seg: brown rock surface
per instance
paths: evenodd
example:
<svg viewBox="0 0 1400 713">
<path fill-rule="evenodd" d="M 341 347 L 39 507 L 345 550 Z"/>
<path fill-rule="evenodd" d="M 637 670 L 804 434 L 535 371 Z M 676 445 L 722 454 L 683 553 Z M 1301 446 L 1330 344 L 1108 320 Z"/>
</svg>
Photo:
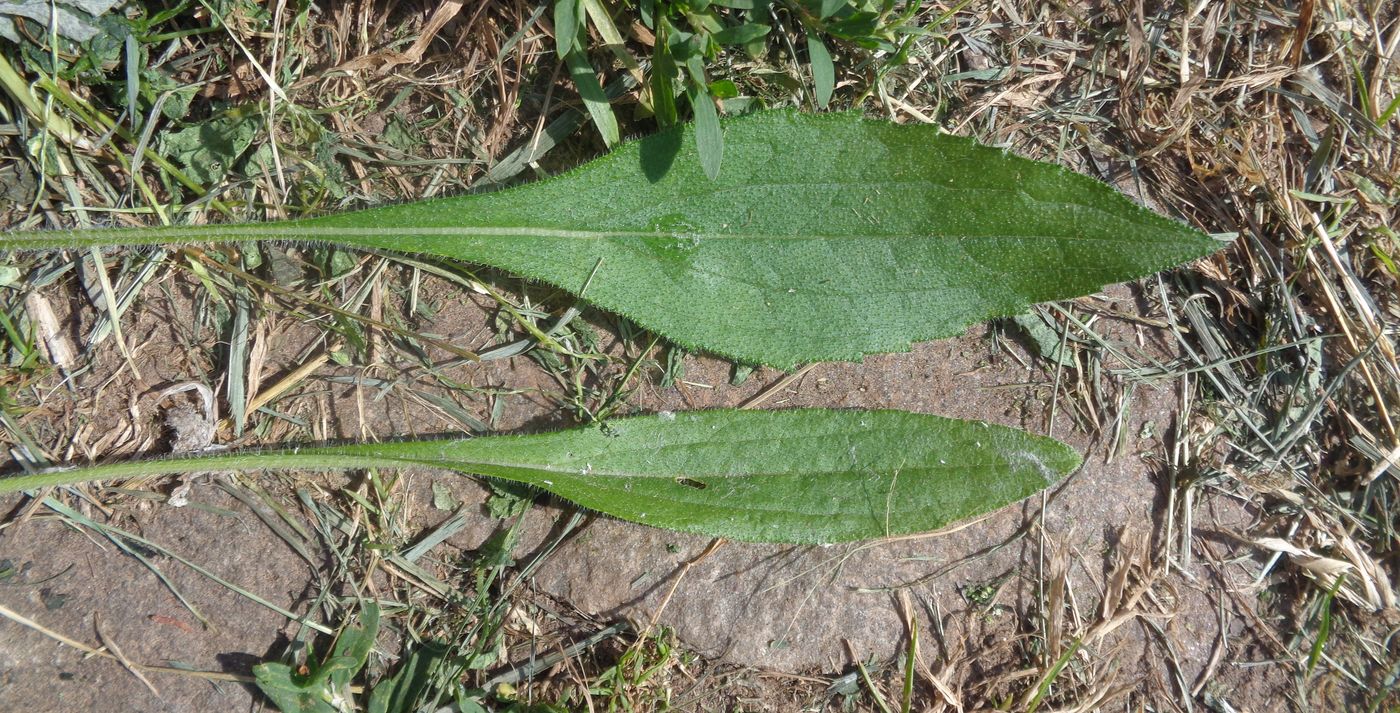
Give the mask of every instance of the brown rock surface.
<svg viewBox="0 0 1400 713">
<path fill-rule="evenodd" d="M 673 626 L 683 643 L 710 657 L 760 668 L 796 672 L 839 672 L 856 658 L 886 660 L 907 645 L 902 600 L 917 614 L 931 660 L 951 660 L 972 649 L 988 670 L 1012 670 L 1041 631 L 1039 598 L 1054 552 L 1065 553 L 1072 601 L 1052 616 L 1094 621 L 1118 552 L 1166 535 L 1168 437 L 1179 427 L 1175 381 L 1137 382 L 1126 395 L 1112 359 L 1056 374 L 1021 346 L 984 325 L 962 337 L 917 345 L 911 353 L 872 357 L 862 364 L 821 364 L 774 391 L 783 374 L 762 369 L 740 387 L 729 386 L 730 365 L 707 357 L 688 357 L 684 381 L 665 391 L 649 385 L 635 401 L 643 412 L 737 406 L 765 392 L 762 407 L 896 408 L 997 422 L 1063 438 L 1086 455 L 1086 465 L 1048 498 L 1043 527 L 1038 527 L 1039 496 L 939 534 L 891 542 L 815 547 L 725 543 L 701 559 L 709 540 L 598 518 L 562 546 L 535 575 L 535 587 L 589 614 Z M 48 612 L 38 586 L 0 586 L 0 604 L 62 632 L 94 643 L 93 617 L 132 660 L 244 674 L 293 629 L 286 620 L 165 558 L 157 564 L 215 626 L 203 631 L 150 571 L 103 540 L 48 522 L 28 522 L 0 535 L 0 558 L 28 569 L 28 582 L 58 575 L 43 587 L 66 596 L 63 606 Z M 138 509 L 124 526 L 189 557 L 231 581 L 298 613 L 306 612 L 314 578 L 308 566 L 240 505 L 208 485 L 197 485 L 191 500 L 230 509 L 231 515 L 159 506 Z M 90 660 L 12 623 L 0 623 L 0 708 L 42 685 L 73 707 L 111 698 L 149 711 L 246 707 L 254 694 L 240 684 L 150 673 L 163 695 L 158 699 L 113 661 Z M 1148 690 L 1195 684 L 1219 640 L 1216 583 L 1198 561 L 1186 579 L 1175 575 L 1127 612 L 1146 612 L 1161 634 L 1135 618 L 1086 646 L 1095 660 L 1117 661 Z M 335 386 L 300 402 L 330 415 L 327 437 L 390 436 L 448 431 L 450 423 L 414 416 L 413 403 L 377 398 L 365 388 Z M 463 366 L 452 372 L 468 383 L 524 389 L 501 414 L 500 430 L 553 428 L 559 413 L 543 395 L 558 387 L 527 359 Z M 1170 358 L 1172 344 L 1165 330 L 1103 318 L 1094 327 L 1103 339 L 1128 353 Z M 408 479 L 412 520 L 427 528 L 446 516 L 431 507 L 429 482 L 444 483 L 465 502 L 484 502 L 486 489 L 467 480 L 419 473 Z M 489 318 L 478 305 L 456 303 L 425 331 L 474 334 Z M 552 506 L 532 509 L 520 552 L 542 543 L 560 511 Z M 445 546 L 473 550 L 497 524 L 480 509 L 471 523 Z M 306 342 L 294 330 L 274 340 L 268 363 L 292 366 Z M 175 351 L 147 341 L 151 372 L 176 381 L 185 367 L 149 355 Z M 158 339 L 169 332 L 157 306 L 134 328 Z M 1211 519 L 1234 523 L 1246 515 L 1231 501 L 1216 499 Z M 1115 288 L 1112 301 L 1121 312 L 1142 312 L 1126 288 Z M 105 429 L 119 428 L 123 408 L 92 415 Z M 1061 383 L 1053 430 L 1046 426 L 1056 379 Z M 116 355 L 105 355 L 107 372 L 121 371 Z"/>
</svg>

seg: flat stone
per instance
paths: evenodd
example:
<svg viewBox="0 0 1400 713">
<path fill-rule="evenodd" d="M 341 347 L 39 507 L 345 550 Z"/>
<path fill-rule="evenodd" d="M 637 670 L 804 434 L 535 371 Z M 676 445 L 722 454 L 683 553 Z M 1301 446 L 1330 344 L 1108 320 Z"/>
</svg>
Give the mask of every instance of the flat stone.
<svg viewBox="0 0 1400 713">
<path fill-rule="evenodd" d="M 899 592 L 908 592 L 927 632 L 938 630 L 927 618 L 988 608 L 963 596 L 968 588 L 992 585 L 997 589 L 991 616 L 1013 634 L 1035 596 L 1042 536 L 1064 542 L 1089 559 L 1096 571 L 1124 534 L 1147 531 L 1161 515 L 1165 448 L 1160 437 L 1176 428 L 1176 384 L 1165 382 L 1155 386 L 1139 385 L 1128 400 L 1120 433 L 1087 434 L 1074 426 L 1071 414 L 1084 408 L 1060 398 L 1053 434 L 1085 453 L 1085 465 L 1047 500 L 1043 527 L 1024 537 L 1043 500 L 1038 496 L 938 534 L 881 542 L 809 547 L 726 542 L 701 559 L 711 540 L 600 518 L 558 551 L 536 577 L 537 586 L 587 612 L 672 626 L 686 644 L 713 658 L 784 671 L 835 671 L 865 656 L 890 657 L 908 645 Z M 910 354 L 871 357 L 863 364 L 821 364 L 762 405 L 766 408 L 803 407 L 893 408 L 990 421 L 1046 434 L 1052 375 L 1024 367 L 994 346 L 985 327 L 963 337 L 918 345 Z M 728 364 L 706 359 L 688 360 L 685 380 L 715 388 L 688 387 L 647 397 L 648 410 L 736 406 L 752 396 L 760 386 L 728 387 Z M 1209 638 L 1188 637 L 1179 653 L 1198 670 L 1209 656 Z M 1119 409 L 1119 394 L 1107 390 L 1097 409 Z M 1119 337 L 1132 336 L 1134 328 L 1115 324 Z M 1060 377 L 1067 385 L 1082 377 L 1066 370 Z M 1095 589 L 1076 573 L 1080 592 Z M 1154 334 L 1160 357 L 1162 334 Z M 759 380 L 771 384 L 776 374 Z"/>
</svg>

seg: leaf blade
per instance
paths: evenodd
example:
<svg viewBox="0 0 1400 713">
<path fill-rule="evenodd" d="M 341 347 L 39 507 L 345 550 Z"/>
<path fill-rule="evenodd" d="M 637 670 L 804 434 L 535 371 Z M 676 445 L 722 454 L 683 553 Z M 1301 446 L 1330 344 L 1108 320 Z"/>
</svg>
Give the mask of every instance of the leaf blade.
<svg viewBox="0 0 1400 713">
<path fill-rule="evenodd" d="M 556 0 L 554 8 L 554 27 L 556 38 L 557 55 L 562 58 L 567 56 L 574 50 L 579 33 L 580 25 L 579 0 Z"/>
<path fill-rule="evenodd" d="M 474 458 L 533 462 L 533 467 L 473 465 L 472 472 L 526 482 L 583 506 L 625 520 L 676 530 L 739 540 L 810 544 L 844 542 L 935 530 L 956 521 L 989 512 L 1037 492 L 1079 466 L 1079 455 L 1060 442 L 1004 427 L 899 411 L 849 411 L 797 409 L 776 411 L 704 411 L 629 418 L 609 423 L 608 432 L 591 429 L 463 442 Z"/>
<path fill-rule="evenodd" d="M 615 419 L 606 424 L 540 434 L 492 436 L 458 440 L 412 441 L 298 447 L 290 450 L 234 452 L 146 461 L 130 461 L 0 479 L 0 494 L 82 481 L 212 470 L 289 469 L 430 468 L 508 480 L 540 488 L 589 509 L 631 522 L 735 540 L 813 544 L 851 541 L 927 531 L 1016 502 L 1054 483 L 1080 465 L 1080 456 L 1063 443 L 1007 427 L 908 412 L 796 409 L 776 411 L 701 411 Z"/>
<path fill-rule="evenodd" d="M 133 244 L 201 240 L 307 240 L 480 262 L 577 293 L 588 283 L 587 301 L 624 316 L 684 347 L 785 369 L 815 360 L 857 360 L 870 353 L 906 351 L 911 342 L 955 335 L 977 321 L 1022 313 L 1032 303 L 1074 297 L 1214 252 L 1220 245 L 1200 232 L 1137 206 L 1101 183 L 1056 166 L 1022 159 L 924 125 L 896 125 L 845 114 L 808 115 L 777 111 L 723 120 L 724 171 L 712 181 L 694 126 L 681 127 L 632 143 L 563 176 L 495 193 L 443 199 L 284 223 L 85 232 L 54 232 L 0 235 L 0 248 Z"/>
<path fill-rule="evenodd" d="M 588 59 L 582 51 L 572 51 L 564 57 L 572 78 L 590 116 L 607 146 L 614 146 L 620 141 L 620 135 L 617 120 L 604 90 Z"/>
<path fill-rule="evenodd" d="M 667 129 L 677 123 L 678 117 L 675 95 L 674 79 L 678 70 L 670 52 L 663 27 L 658 33 L 651 72 L 649 78 L 653 111 L 659 126 Z"/>
<path fill-rule="evenodd" d="M 766 36 L 771 28 L 767 25 L 756 23 L 748 23 L 728 27 L 715 33 L 711 37 L 714 41 L 722 45 L 741 45 Z"/>
<path fill-rule="evenodd" d="M 695 122 L 695 141 L 698 158 L 706 179 L 713 182 L 719 179 L 724 149 L 723 133 L 720 120 L 714 101 L 704 83 L 696 82 L 689 91 L 689 99 L 694 112 Z"/>
<path fill-rule="evenodd" d="M 809 61 L 813 78 L 814 97 L 819 108 L 826 109 L 834 92 L 835 82 L 835 72 L 833 59 L 824 42 L 816 35 L 809 33 L 807 37 L 807 42 Z"/>
</svg>

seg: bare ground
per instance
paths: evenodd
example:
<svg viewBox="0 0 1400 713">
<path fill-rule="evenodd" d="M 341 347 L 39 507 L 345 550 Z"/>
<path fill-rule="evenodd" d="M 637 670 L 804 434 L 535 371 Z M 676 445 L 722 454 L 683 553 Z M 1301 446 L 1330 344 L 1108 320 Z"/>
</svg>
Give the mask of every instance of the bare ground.
<svg viewBox="0 0 1400 713">
<path fill-rule="evenodd" d="M 1234 538 L 1255 514 L 1245 501 L 1224 494 L 1194 506 L 1194 562 L 1175 566 L 1160 553 L 1180 548 L 1168 452 L 1192 423 L 1182 415 L 1180 384 L 1169 378 L 1130 383 L 1115 378 L 1070 385 L 1056 401 L 1054 427 L 1048 423 L 1054 384 L 1082 377 L 1048 367 L 1004 330 L 981 327 L 958 339 L 922 344 L 909 354 L 874 357 L 861 364 L 820 364 L 785 384 L 783 374 L 762 369 L 741 387 L 729 386 L 731 365 L 706 357 L 687 357 L 683 380 L 668 389 L 649 382 L 634 402 L 643 411 L 733 407 L 764 397 L 762 407 L 896 408 L 992 421 L 1058 435 L 1086 453 L 1086 465 L 1043 503 L 1038 498 L 942 533 L 890 542 L 832 547 L 762 546 L 709 540 L 597 518 L 564 542 L 533 573 L 531 589 L 595 622 L 624 620 L 673 627 L 683 645 L 718 663 L 807 676 L 840 673 L 857 661 L 890 662 L 907 645 L 909 617 L 918 618 L 928 673 L 969 699 L 988 700 L 1021 690 L 1037 656 L 1059 657 L 1076 637 L 1084 637 L 1079 690 L 1140 703 L 1167 703 L 1222 685 L 1233 703 L 1259 710 L 1290 695 L 1268 640 L 1257 635 L 1252 597 L 1229 597 L 1224 590 L 1249 588 L 1247 570 L 1260 564 Z M 297 625 L 164 555 L 151 559 L 174 587 L 107 541 L 46 517 L 7 527 L 0 554 L 25 573 L 0 592 L 0 604 L 75 638 L 91 640 L 98 629 L 132 661 L 247 675 L 251 665 L 280 651 Z M 329 553 L 321 547 L 305 562 L 277 534 L 212 483 L 200 482 L 191 500 L 219 511 L 127 500 L 116 507 L 115 523 L 292 612 L 314 614 Z M 3 643 L 12 658 L 0 701 L 29 705 L 58 679 L 64 703 L 80 707 L 121 699 L 137 710 L 244 708 L 258 700 L 244 684 L 149 672 L 159 697 L 114 660 L 89 660 L 35 632 L 6 626 Z M 176 300 L 133 323 L 141 347 L 134 356 L 149 385 L 141 389 L 113 349 L 75 381 L 75 393 L 94 393 L 93 410 L 72 415 L 94 434 L 160 434 L 153 395 L 191 371 L 169 355 L 181 352 L 167 315 L 188 309 Z M 423 409 L 396 388 L 382 398 L 369 388 L 333 385 L 280 403 L 287 415 L 325 424 L 324 438 L 435 434 L 453 426 L 422 419 Z M 452 514 L 433 507 L 430 482 L 444 482 L 471 518 L 432 558 L 448 582 L 458 562 L 501 527 L 485 510 L 486 490 L 459 477 L 422 474 L 407 477 L 403 518 L 413 532 L 426 532 Z M 526 389 L 502 411 L 501 430 L 548 428 L 557 418 L 558 383 L 531 361 L 453 367 L 447 374 L 468 384 Z M 1136 321 L 1104 319 L 1095 330 L 1108 344 L 1168 362 L 1174 345 L 1165 330 Z M 468 334 L 491 318 L 485 309 L 458 304 L 421 328 L 427 333 Z M 1084 302 L 1088 309 L 1162 317 L 1139 292 L 1119 288 Z M 276 344 L 298 348 L 268 352 L 268 381 L 296 367 L 295 356 L 316 333 L 305 328 L 276 335 Z M 562 513 L 547 506 L 531 512 L 516 554 L 523 557 L 546 542 Z M 339 369 L 324 372 L 423 381 L 413 369 Z M 207 629 L 179 604 L 174 589 L 210 618 Z M 108 444 L 108 448 L 154 450 L 139 437 Z M 1109 360 L 1100 365 L 1103 374 L 1123 366 Z"/>
</svg>

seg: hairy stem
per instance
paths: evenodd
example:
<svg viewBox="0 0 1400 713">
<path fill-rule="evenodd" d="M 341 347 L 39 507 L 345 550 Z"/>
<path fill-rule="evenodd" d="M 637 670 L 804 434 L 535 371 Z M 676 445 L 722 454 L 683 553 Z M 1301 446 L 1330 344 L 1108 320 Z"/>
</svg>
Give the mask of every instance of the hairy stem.
<svg viewBox="0 0 1400 713">
<path fill-rule="evenodd" d="M 375 467 L 442 466 L 413 459 L 393 456 L 348 453 L 342 450 L 311 449 L 262 450 L 117 462 L 83 467 L 57 467 L 30 474 L 0 478 L 0 495 L 55 486 L 63 486 L 92 481 L 103 482 L 125 478 L 148 477 L 202 471 L 237 471 L 291 469 L 338 471 Z"/>
</svg>

